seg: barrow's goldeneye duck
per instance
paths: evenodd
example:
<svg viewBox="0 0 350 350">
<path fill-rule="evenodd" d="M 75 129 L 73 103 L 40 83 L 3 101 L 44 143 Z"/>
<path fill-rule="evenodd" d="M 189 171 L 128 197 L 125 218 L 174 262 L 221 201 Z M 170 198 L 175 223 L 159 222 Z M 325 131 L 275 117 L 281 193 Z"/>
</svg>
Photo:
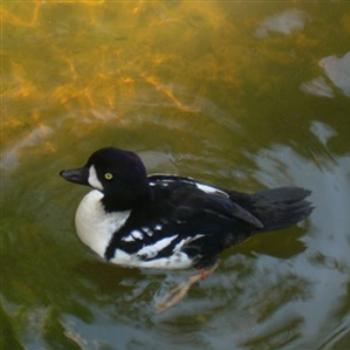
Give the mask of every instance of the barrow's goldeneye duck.
<svg viewBox="0 0 350 350">
<path fill-rule="evenodd" d="M 181 269 L 193 267 L 199 269 L 202 277 L 215 266 L 219 253 L 225 249 L 242 241 L 254 234 L 283 228 L 293 225 L 307 217 L 313 211 L 310 203 L 305 200 L 311 191 L 296 187 L 285 187 L 261 191 L 254 194 L 249 194 L 225 189 L 190 178 L 167 175 L 147 175 L 145 167 L 140 159 L 135 153 L 117 148 L 109 147 L 94 152 L 82 168 L 61 171 L 60 175 L 69 181 L 91 187 L 91 191 L 82 199 L 76 212 L 75 221 L 77 233 L 82 242 L 103 258 L 112 263 L 133 267 L 167 269 Z"/>
</svg>

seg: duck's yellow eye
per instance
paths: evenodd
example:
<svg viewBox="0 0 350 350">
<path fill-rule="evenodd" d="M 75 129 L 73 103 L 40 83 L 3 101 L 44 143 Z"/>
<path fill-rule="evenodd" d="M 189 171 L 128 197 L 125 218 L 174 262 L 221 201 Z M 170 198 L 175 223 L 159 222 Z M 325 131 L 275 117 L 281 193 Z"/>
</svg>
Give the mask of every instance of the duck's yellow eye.
<svg viewBox="0 0 350 350">
<path fill-rule="evenodd" d="M 109 172 L 108 172 L 104 174 L 104 178 L 107 180 L 111 180 L 113 178 L 113 174 Z"/>
</svg>

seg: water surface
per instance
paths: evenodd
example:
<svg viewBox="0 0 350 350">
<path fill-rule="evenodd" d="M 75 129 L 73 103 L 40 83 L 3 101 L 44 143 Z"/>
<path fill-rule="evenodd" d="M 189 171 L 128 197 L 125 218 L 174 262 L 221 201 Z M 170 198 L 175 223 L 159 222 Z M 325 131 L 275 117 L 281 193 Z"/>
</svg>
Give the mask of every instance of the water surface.
<svg viewBox="0 0 350 350">
<path fill-rule="evenodd" d="M 300 349 L 345 350 L 350 348 L 350 102 L 350 7 L 348 2 L 337 1 L 303 2 L 261 2 L 137 1 L 133 2 L 81 1 L 75 3 L 46 1 L 8 1 L 1 4 L 1 151 L 0 298 L 0 349 L 162 349 L 234 349 L 241 350 Z M 56 175 L 61 169 L 82 164 L 92 151 L 107 144 L 138 151 L 150 172 L 163 172 L 195 177 L 232 189 L 250 191 L 284 185 L 297 185 L 311 189 L 315 209 L 309 220 L 287 230 L 259 235 L 225 252 L 215 274 L 192 289 L 188 297 L 175 308 L 156 316 L 153 307 L 158 296 L 192 272 L 163 273 L 121 268 L 105 264 L 83 247 L 74 234 L 73 219 L 75 209 L 86 189 L 66 183 Z"/>
</svg>

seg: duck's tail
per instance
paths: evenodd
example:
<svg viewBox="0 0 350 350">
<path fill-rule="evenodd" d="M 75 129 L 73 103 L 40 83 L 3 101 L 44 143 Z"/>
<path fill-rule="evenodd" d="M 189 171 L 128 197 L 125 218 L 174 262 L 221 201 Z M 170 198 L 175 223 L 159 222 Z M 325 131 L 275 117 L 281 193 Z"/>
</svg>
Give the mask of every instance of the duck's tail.
<svg viewBox="0 0 350 350">
<path fill-rule="evenodd" d="M 258 232 L 275 230 L 285 228 L 301 221 L 310 215 L 313 209 L 311 203 L 304 199 L 311 194 L 311 191 L 297 187 L 282 187 L 274 189 L 260 191 L 252 195 L 249 195 L 236 192 L 232 192 L 232 198 L 238 202 L 257 218 L 261 221 L 263 227 L 257 230 Z"/>
</svg>

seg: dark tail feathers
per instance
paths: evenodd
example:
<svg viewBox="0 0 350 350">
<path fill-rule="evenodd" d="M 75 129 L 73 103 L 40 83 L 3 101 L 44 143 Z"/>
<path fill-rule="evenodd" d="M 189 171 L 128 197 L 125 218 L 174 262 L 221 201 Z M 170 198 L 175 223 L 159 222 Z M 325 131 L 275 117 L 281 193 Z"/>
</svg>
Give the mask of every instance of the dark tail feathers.
<svg viewBox="0 0 350 350">
<path fill-rule="evenodd" d="M 233 192 L 231 197 L 248 210 L 263 223 L 264 227 L 257 231 L 269 231 L 288 227 L 295 224 L 309 216 L 313 209 L 311 203 L 304 199 L 310 195 L 311 191 L 296 187 L 283 187 L 274 189 L 260 191 L 252 195 Z"/>
</svg>

